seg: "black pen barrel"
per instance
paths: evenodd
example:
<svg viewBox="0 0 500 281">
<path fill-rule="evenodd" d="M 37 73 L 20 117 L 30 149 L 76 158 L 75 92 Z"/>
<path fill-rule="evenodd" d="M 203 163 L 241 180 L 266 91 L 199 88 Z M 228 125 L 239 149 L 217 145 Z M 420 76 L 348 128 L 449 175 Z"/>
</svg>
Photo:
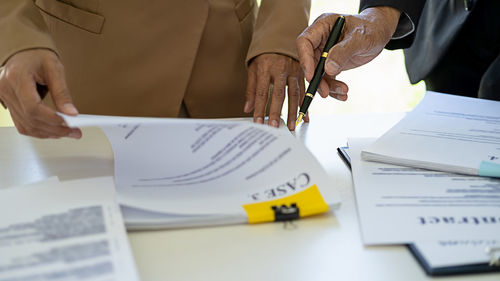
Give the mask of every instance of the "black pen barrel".
<svg viewBox="0 0 500 281">
<path fill-rule="evenodd" d="M 316 92 L 323 77 L 324 73 L 324 67 L 326 59 L 328 52 L 338 41 L 340 37 L 345 22 L 345 18 L 341 15 L 336 21 L 330 33 L 324 48 L 323 52 L 317 65 L 312 79 L 309 84 L 304 99 L 300 108 L 299 113 L 306 114 L 310 104 L 311 103 Z"/>
</svg>

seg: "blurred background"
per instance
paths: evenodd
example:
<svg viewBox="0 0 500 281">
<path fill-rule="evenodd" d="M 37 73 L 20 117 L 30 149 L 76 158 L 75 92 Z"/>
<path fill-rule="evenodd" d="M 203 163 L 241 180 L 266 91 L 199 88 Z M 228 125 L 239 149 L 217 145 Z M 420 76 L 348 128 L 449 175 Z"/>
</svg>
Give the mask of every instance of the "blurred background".
<svg viewBox="0 0 500 281">
<path fill-rule="evenodd" d="M 347 101 L 343 102 L 331 98 L 323 99 L 316 97 L 309 110 L 312 120 L 316 116 L 336 114 L 371 112 L 398 112 L 411 110 L 423 97 L 425 90 L 425 86 L 423 81 L 416 85 L 410 85 L 404 66 L 404 57 L 402 51 L 390 51 L 384 50 L 377 58 L 368 64 L 357 69 L 347 71 L 338 76 L 337 79 L 343 81 L 349 85 L 349 97 Z M 312 0 L 310 23 L 322 13 L 333 12 L 347 14 L 353 14 L 358 12 L 359 1 L 349 0 Z M 8 111 L 0 107 L 0 126 L 11 126 L 13 125 Z"/>
</svg>

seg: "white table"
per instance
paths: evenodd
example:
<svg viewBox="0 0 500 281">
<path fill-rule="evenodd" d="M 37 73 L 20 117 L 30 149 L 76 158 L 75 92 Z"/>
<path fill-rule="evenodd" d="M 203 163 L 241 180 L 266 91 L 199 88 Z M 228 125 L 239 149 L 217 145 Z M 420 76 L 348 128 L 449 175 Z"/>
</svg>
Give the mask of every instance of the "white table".
<svg viewBox="0 0 500 281">
<path fill-rule="evenodd" d="M 296 134 L 314 154 L 334 180 L 334 186 L 340 190 L 342 202 L 340 209 L 330 213 L 297 221 L 295 229 L 285 229 L 283 223 L 271 223 L 256 225 L 240 225 L 160 231 L 129 232 L 129 238 L 142 281 L 163 280 L 287 280 L 385 280 L 425 280 L 429 279 L 405 246 L 364 247 L 361 241 L 350 172 L 336 153 L 336 147 L 345 145 L 347 137 L 358 136 L 374 137 L 381 134 L 401 118 L 402 114 L 367 114 L 363 115 L 340 115 L 312 118 L 312 122 L 299 128 Z M 109 175 L 113 175 L 113 158 L 111 148 L 102 132 L 95 128 L 85 129 L 83 139 L 78 141 L 69 139 L 57 140 L 41 140 L 20 136 L 14 128 L 0 128 L 0 187 L 23 184 L 53 176 L 57 176 L 62 180 Z M 500 280 L 500 274 L 482 274 L 454 277 L 438 278 L 442 280 Z"/>
</svg>

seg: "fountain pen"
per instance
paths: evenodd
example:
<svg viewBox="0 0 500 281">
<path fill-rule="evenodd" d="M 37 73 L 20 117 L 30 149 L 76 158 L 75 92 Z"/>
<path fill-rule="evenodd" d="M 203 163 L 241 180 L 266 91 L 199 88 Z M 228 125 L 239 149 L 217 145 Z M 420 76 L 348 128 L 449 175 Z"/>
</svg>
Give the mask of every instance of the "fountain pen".
<svg viewBox="0 0 500 281">
<path fill-rule="evenodd" d="M 323 52 L 317 65 L 312 79 L 308 87 L 303 101 L 299 111 L 299 115 L 296 121 L 296 126 L 301 122 L 303 117 L 306 113 L 313 98 L 316 92 L 322 78 L 324 74 L 324 67 L 326 59 L 328 52 L 338 41 L 342 32 L 345 22 L 344 16 L 340 16 L 336 21 L 330 33 L 325 46 Z"/>
</svg>

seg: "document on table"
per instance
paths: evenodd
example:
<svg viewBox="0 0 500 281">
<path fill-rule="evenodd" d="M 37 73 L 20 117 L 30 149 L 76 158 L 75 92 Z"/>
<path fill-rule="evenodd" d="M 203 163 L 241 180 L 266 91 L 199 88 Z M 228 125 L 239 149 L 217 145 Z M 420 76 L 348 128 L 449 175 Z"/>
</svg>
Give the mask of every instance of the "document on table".
<svg viewBox="0 0 500 281">
<path fill-rule="evenodd" d="M 376 161 L 406 166 L 464 174 L 496 177 L 500 177 L 500 102 L 431 92 L 427 92 L 424 98 L 414 110 L 409 113 L 396 125 L 374 143 L 363 150 L 362 156 L 364 160 Z"/>
<path fill-rule="evenodd" d="M 0 281 L 23 280 L 51 281 L 60 280 L 87 280 L 98 281 L 107 280 L 111 281 L 138 280 L 138 277 L 127 239 L 120 212 L 115 200 L 112 177 L 73 181 L 54 184 L 53 180 L 49 185 L 35 184 L 25 188 L 10 188 L 0 191 Z"/>
<path fill-rule="evenodd" d="M 371 144 L 375 139 L 349 139 L 349 153 L 351 157 L 353 178 L 362 234 L 364 243 L 369 245 L 382 244 L 404 244 L 416 241 L 435 241 L 439 239 L 498 239 L 500 232 L 500 179 L 469 176 L 418 169 L 374 162 L 363 161 L 360 156 L 361 150 Z"/>
<path fill-rule="evenodd" d="M 120 204 L 126 208 L 124 212 L 126 221 L 130 222 L 128 218 L 138 223 L 146 216 L 156 225 L 163 220 L 178 221 L 189 219 L 201 221 L 206 220 L 216 221 L 224 215 L 225 221 L 230 223 L 251 221 L 253 204 L 288 198 L 305 202 L 299 205 L 301 216 L 324 212 L 331 206 L 339 205 L 339 197 L 325 171 L 307 149 L 285 129 L 278 129 L 243 121 L 208 119 L 127 118 L 80 115 L 73 118 L 64 117 L 70 126 L 98 126 L 102 128 L 113 148 L 115 164 L 115 180 Z M 272 212 L 272 208 L 266 208 L 266 212 Z"/>
</svg>

